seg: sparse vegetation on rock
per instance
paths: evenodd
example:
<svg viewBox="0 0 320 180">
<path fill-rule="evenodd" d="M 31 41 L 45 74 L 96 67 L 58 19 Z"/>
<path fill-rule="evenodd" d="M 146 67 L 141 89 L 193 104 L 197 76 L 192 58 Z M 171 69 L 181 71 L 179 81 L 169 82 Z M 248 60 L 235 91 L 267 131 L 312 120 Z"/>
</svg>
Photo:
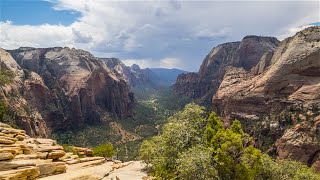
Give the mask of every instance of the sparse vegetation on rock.
<svg viewBox="0 0 320 180">
<path fill-rule="evenodd" d="M 315 179 L 320 178 L 320 175 L 315 173 L 312 169 L 300 163 L 291 161 L 280 161 L 274 160 L 270 157 L 254 147 L 254 143 L 252 138 L 242 130 L 240 121 L 236 120 L 227 128 L 224 127 L 220 119 L 215 113 L 211 113 L 207 119 L 206 114 L 203 108 L 195 104 L 189 104 L 184 109 L 168 119 L 168 123 L 164 125 L 161 135 L 152 138 L 143 142 L 140 149 L 140 158 L 146 163 L 151 165 L 151 172 L 154 176 L 166 179 L 176 178 L 181 179 L 235 179 L 239 180 L 270 179 Z"/>
<path fill-rule="evenodd" d="M 115 152 L 114 148 L 112 144 L 108 143 L 109 144 L 102 144 L 98 146 L 93 149 L 93 155 L 96 156 L 101 156 L 107 158 L 111 158 L 115 153 Z"/>
</svg>

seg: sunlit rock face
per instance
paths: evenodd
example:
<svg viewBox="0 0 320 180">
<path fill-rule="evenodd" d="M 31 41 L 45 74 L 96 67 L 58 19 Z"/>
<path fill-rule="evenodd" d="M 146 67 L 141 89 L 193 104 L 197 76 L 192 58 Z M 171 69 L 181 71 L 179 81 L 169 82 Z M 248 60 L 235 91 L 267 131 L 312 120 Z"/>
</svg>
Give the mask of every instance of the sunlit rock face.
<svg viewBox="0 0 320 180">
<path fill-rule="evenodd" d="M 294 36 L 286 39 L 281 42 L 273 53 L 272 58 L 262 57 L 260 61 L 250 72 L 242 68 L 231 68 L 227 70 L 220 86 L 212 99 L 212 106 L 214 111 L 221 115 L 227 124 L 236 117 L 243 122 L 245 129 L 256 137 L 257 145 L 267 148 L 281 159 L 287 158 L 301 161 L 309 165 L 318 161 L 319 148 L 319 135 L 318 130 L 320 107 L 320 27 L 310 27 L 298 33 Z M 273 142 L 276 142 L 272 148 Z"/>
<path fill-rule="evenodd" d="M 234 42 L 222 44 L 214 47 L 204 60 L 200 68 L 198 73 L 194 73 L 184 74 L 179 76 L 175 85 L 174 86 L 176 91 L 186 95 L 193 98 L 200 98 L 202 102 L 207 104 L 211 102 L 211 98 L 215 93 L 219 87 L 221 83 L 226 72 L 226 69 L 230 67 L 241 67 L 245 69 L 245 70 L 249 70 L 254 67 L 258 64 L 261 58 L 268 58 L 266 54 L 270 53 L 272 54 L 280 42 L 275 38 L 271 37 L 249 36 L 245 36 L 241 42 Z"/>
<path fill-rule="evenodd" d="M 22 90 L 18 94 L 24 98 L 29 106 L 40 114 L 46 125 L 51 130 L 55 130 L 81 127 L 85 124 L 92 124 L 100 121 L 103 113 L 109 113 L 121 118 L 132 115 L 133 95 L 129 90 L 127 83 L 119 78 L 103 63 L 97 58 L 85 51 L 76 49 L 55 47 L 56 48 L 20 48 L 16 50 L 8 51 L 16 62 L 18 67 L 23 70 L 23 77 L 20 78 L 23 85 Z"/>
</svg>

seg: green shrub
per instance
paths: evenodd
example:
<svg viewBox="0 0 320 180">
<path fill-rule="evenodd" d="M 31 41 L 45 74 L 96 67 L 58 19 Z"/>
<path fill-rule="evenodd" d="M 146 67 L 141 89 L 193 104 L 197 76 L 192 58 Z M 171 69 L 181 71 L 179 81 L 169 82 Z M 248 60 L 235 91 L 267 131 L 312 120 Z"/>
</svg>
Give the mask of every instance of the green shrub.
<svg viewBox="0 0 320 180">
<path fill-rule="evenodd" d="M 258 179 L 265 180 L 281 180 L 285 179 L 296 180 L 319 180 L 320 178 L 320 174 L 314 173 L 312 169 L 304 165 L 299 162 L 286 160 L 281 160 L 275 161 L 267 155 L 263 155 L 262 158 L 262 167 L 261 172 Z"/>
<path fill-rule="evenodd" d="M 0 84 L 1 86 L 7 84 L 11 83 L 13 80 L 13 79 L 15 76 L 14 72 L 7 70 L 5 70 L 1 69 L 0 72 Z"/>
<path fill-rule="evenodd" d="M 274 180 L 291 179 L 295 180 L 320 179 L 318 175 L 312 172 L 311 168 L 306 167 L 300 163 L 291 161 L 275 161 L 267 155 L 255 148 L 251 145 L 252 138 L 247 134 L 243 132 L 240 121 L 235 120 L 229 128 L 225 128 L 220 118 L 212 112 L 207 120 L 203 108 L 195 104 L 189 104 L 184 109 L 168 119 L 168 123 L 164 125 L 161 135 L 152 138 L 143 142 L 140 148 L 139 154 L 142 161 L 148 164 L 152 164 L 151 174 L 161 179 L 192 179 L 203 180 L 207 179 L 244 180 L 262 180 L 267 179 Z"/>
<path fill-rule="evenodd" d="M 7 109 L 6 111 L 6 107 L 3 101 L 0 101 L 0 121 L 2 122 L 6 113 Z"/>
<path fill-rule="evenodd" d="M 108 157 L 112 157 L 115 153 L 115 151 L 113 145 L 109 143 L 105 144 L 102 144 L 98 146 L 93 149 L 93 155 L 96 156 L 101 156 L 106 158 Z"/>
<path fill-rule="evenodd" d="M 186 180 L 205 179 L 218 179 L 218 172 L 211 162 L 211 158 L 212 152 L 211 150 L 201 145 L 197 145 L 180 154 L 178 159 L 177 160 L 177 170 L 179 178 Z"/>
<path fill-rule="evenodd" d="M 73 147 L 67 144 L 63 144 L 62 146 L 65 152 L 73 152 Z"/>
</svg>

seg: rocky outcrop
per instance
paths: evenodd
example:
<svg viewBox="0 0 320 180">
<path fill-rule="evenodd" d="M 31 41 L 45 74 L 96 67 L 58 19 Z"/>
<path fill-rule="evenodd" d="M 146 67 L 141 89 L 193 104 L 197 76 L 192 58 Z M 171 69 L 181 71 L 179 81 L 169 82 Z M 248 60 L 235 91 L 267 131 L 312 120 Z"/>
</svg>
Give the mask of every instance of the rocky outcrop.
<svg viewBox="0 0 320 180">
<path fill-rule="evenodd" d="M 8 125 L 4 124 L 0 124 L 0 139 L 5 141 L 0 141 L 0 179 L 35 179 L 38 177 L 42 177 L 66 172 L 66 167 L 65 163 L 61 162 L 53 162 L 65 155 L 65 153 L 62 148 L 63 147 L 57 145 L 56 142 L 50 139 L 33 139 L 26 135 L 24 130 L 20 130 L 12 128 Z"/>
<path fill-rule="evenodd" d="M 180 75 L 177 79 L 176 83 L 174 87 L 176 91 L 183 94 L 193 98 L 200 98 L 202 102 L 209 103 L 211 102 L 211 98 L 215 93 L 219 87 L 222 81 L 226 71 L 227 67 L 241 67 L 245 69 L 245 70 L 249 70 L 256 66 L 262 58 L 267 59 L 270 57 L 267 54 L 273 53 L 279 42 L 276 38 L 269 37 L 251 36 L 245 36 L 241 42 L 234 42 L 222 44 L 214 47 L 204 60 L 198 72 L 199 73 L 192 73 Z"/>
<path fill-rule="evenodd" d="M 8 78 L 12 80 L 6 83 L 0 85 L 0 101 L 1 105 L 5 110 L 6 112 L 2 118 L 1 121 L 19 126 L 23 129 L 30 135 L 35 137 L 39 136 L 42 137 L 46 137 L 50 135 L 50 131 L 47 127 L 46 123 L 43 118 L 40 112 L 36 109 L 30 106 L 28 102 L 32 96 L 42 97 L 43 101 L 45 101 L 45 96 L 42 95 L 48 92 L 48 88 L 42 83 L 42 79 L 36 73 L 32 73 L 28 79 L 29 80 L 25 80 L 28 73 L 22 70 L 22 69 L 12 57 L 8 52 L 0 48 L 0 69 L 2 73 L 6 71 L 6 74 L 2 74 L 0 78 Z M 40 100 L 34 103 L 39 103 L 39 108 L 43 104 Z"/>
<path fill-rule="evenodd" d="M 98 122 L 102 120 L 102 114 L 107 112 L 121 118 L 132 116 L 133 95 L 130 91 L 126 82 L 119 78 L 103 63 L 88 52 L 76 49 L 55 47 L 57 48 L 21 48 L 7 52 L 3 51 L 10 60 L 11 64 L 19 70 L 17 79 L 20 89 L 16 91 L 19 96 L 23 98 L 24 104 L 28 105 L 28 109 L 35 118 L 29 121 L 27 125 L 23 125 L 25 118 L 21 120 L 17 120 L 17 125 L 26 130 L 29 135 L 43 135 L 34 133 L 38 130 L 43 133 L 47 127 L 52 131 L 63 129 L 82 127 L 86 124 L 90 124 Z M 30 122 L 36 125 L 30 124 Z M 26 127 L 31 126 L 31 128 Z"/>
<path fill-rule="evenodd" d="M 26 134 L 24 130 L 15 129 L 8 125 L 0 122 L 0 179 L 34 179 L 66 173 L 68 165 L 80 164 L 74 168 L 81 167 L 83 165 L 90 166 L 102 164 L 106 161 L 104 157 L 92 157 L 92 150 L 87 148 L 73 147 L 74 152 L 78 153 L 81 157 L 74 153 L 66 152 L 63 147 L 58 144 L 54 139 L 32 138 Z M 68 167 L 71 169 L 74 167 Z"/>
<path fill-rule="evenodd" d="M 297 160 L 306 164 L 310 166 L 316 162 L 320 161 L 320 116 L 316 117 L 309 120 L 310 121 L 305 121 L 297 124 L 287 130 L 280 139 L 276 141 L 275 147 L 276 145 L 277 154 L 279 159 L 288 159 L 286 158 Z"/>
<path fill-rule="evenodd" d="M 223 117 L 227 125 L 231 119 L 237 118 L 242 121 L 247 132 L 250 132 L 256 139 L 256 144 L 266 150 L 268 149 L 281 159 L 288 158 L 301 161 L 309 165 L 311 165 L 318 160 L 319 144 L 318 126 L 320 98 L 320 27 L 310 27 L 298 33 L 294 36 L 286 39 L 282 41 L 274 52 L 265 54 L 262 56 L 256 66 L 249 71 L 245 67 L 241 68 L 234 67 L 227 69 L 219 88 L 212 99 L 213 110 Z M 274 144 L 273 148 L 269 149 Z"/>
<path fill-rule="evenodd" d="M 151 69 L 141 69 L 138 65 L 134 64 L 131 67 L 127 66 L 117 58 L 100 58 L 117 76 L 120 79 L 122 79 L 126 81 L 131 87 L 142 86 L 142 85 L 147 86 L 152 86 L 153 84 L 152 79 L 154 75 L 155 78 L 155 75 L 149 70 Z"/>
</svg>

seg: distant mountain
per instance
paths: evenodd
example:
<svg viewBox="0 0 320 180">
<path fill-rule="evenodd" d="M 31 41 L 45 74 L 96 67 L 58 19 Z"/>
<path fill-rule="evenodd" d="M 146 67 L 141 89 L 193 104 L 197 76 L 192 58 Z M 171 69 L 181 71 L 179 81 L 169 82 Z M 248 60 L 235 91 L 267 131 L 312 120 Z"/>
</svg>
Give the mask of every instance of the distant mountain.
<svg viewBox="0 0 320 180">
<path fill-rule="evenodd" d="M 117 76 L 117 77 L 122 79 L 128 83 L 131 87 L 150 87 L 155 88 L 164 87 L 168 87 L 174 84 L 179 74 L 185 73 L 187 72 L 182 70 L 176 69 L 155 68 L 151 68 L 141 69 L 138 65 L 134 64 L 131 67 L 127 66 L 120 60 L 116 58 L 100 58 L 100 60 L 104 62 Z"/>
<path fill-rule="evenodd" d="M 189 73 L 186 71 L 174 68 L 173 69 L 159 68 L 150 68 L 150 70 L 158 76 L 162 81 L 160 81 L 164 84 L 162 85 L 169 86 L 173 85 L 176 81 L 177 77 L 181 74 L 185 73 Z"/>
</svg>

